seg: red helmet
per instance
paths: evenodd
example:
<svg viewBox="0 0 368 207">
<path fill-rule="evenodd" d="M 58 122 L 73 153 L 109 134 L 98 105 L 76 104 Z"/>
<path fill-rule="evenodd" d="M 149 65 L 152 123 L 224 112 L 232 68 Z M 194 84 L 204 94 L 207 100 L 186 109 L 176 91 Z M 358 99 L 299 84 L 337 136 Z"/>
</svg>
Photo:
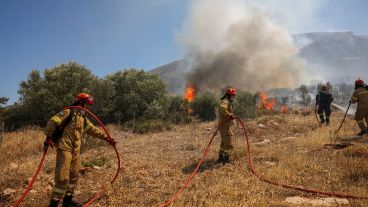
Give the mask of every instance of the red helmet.
<svg viewBox="0 0 368 207">
<path fill-rule="evenodd" d="M 237 93 L 235 88 L 228 88 L 226 92 L 226 94 L 232 95 L 236 95 L 236 93 Z"/>
<path fill-rule="evenodd" d="M 92 96 L 86 93 L 81 93 L 77 95 L 76 100 L 76 101 L 81 102 L 83 102 L 87 104 L 88 105 L 92 105 L 94 102 L 94 100 Z"/>
<path fill-rule="evenodd" d="M 364 85 L 364 81 L 360 79 L 359 79 L 355 81 L 355 85 Z"/>
</svg>

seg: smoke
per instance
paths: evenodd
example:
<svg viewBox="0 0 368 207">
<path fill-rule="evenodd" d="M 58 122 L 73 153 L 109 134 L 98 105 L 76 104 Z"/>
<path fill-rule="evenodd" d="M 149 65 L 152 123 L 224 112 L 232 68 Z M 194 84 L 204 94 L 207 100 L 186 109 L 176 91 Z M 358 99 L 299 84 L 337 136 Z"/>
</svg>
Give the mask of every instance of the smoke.
<svg viewBox="0 0 368 207">
<path fill-rule="evenodd" d="M 294 88 L 301 83 L 311 79 L 305 75 L 303 62 L 297 56 L 298 48 L 294 46 L 291 37 L 286 30 L 272 21 L 265 10 L 253 4 L 247 3 L 241 0 L 194 0 L 192 4 L 189 17 L 186 19 L 179 37 L 185 48 L 191 63 L 191 67 L 187 78 L 188 83 L 192 84 L 200 90 L 219 90 L 226 86 L 232 86 L 242 90 L 253 91 L 265 90 L 273 88 Z"/>
</svg>

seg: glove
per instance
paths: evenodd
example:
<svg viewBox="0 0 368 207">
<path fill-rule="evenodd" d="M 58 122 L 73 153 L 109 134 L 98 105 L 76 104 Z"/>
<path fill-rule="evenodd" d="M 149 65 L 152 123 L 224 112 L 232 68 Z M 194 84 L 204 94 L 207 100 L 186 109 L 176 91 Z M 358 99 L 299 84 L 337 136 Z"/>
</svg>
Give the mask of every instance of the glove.
<svg viewBox="0 0 368 207">
<path fill-rule="evenodd" d="M 116 141 L 112 138 L 110 138 L 106 137 L 106 139 L 110 145 L 115 146 L 116 146 Z"/>
<path fill-rule="evenodd" d="M 44 142 L 44 146 L 43 151 L 46 152 L 47 152 L 48 148 L 49 147 L 53 148 L 54 146 L 54 144 L 51 137 L 46 137 L 46 140 Z"/>
</svg>

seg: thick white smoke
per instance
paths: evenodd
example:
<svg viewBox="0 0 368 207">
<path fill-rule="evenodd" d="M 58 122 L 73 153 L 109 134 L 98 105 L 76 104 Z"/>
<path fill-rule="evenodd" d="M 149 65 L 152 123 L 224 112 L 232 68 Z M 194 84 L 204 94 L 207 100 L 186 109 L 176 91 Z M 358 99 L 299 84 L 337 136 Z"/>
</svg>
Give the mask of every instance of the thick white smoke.
<svg viewBox="0 0 368 207">
<path fill-rule="evenodd" d="M 281 26 L 277 25 L 263 9 L 254 5 L 241 0 L 194 0 L 192 4 L 189 17 L 186 20 L 179 38 L 182 42 L 191 60 L 191 68 L 188 77 L 188 82 L 194 85 L 200 90 L 217 90 L 230 85 L 244 90 L 253 91 L 263 90 L 286 87 L 295 88 L 299 83 L 309 81 L 304 72 L 303 62 L 297 57 L 298 49 L 293 45 L 291 36 Z"/>
</svg>

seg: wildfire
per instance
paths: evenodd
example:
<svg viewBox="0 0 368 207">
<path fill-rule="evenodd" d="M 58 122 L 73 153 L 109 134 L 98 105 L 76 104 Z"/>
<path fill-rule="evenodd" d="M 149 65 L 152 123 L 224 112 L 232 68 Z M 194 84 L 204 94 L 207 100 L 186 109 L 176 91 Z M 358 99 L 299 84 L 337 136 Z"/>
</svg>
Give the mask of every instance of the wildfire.
<svg viewBox="0 0 368 207">
<path fill-rule="evenodd" d="M 196 93 L 196 89 L 193 86 L 189 85 L 185 90 L 184 99 L 188 104 L 185 104 L 187 109 L 187 111 L 190 115 L 193 111 L 193 109 L 189 106 L 189 103 L 193 102 L 195 98 Z"/>
<path fill-rule="evenodd" d="M 268 95 L 264 92 L 260 92 L 259 96 L 260 98 L 260 100 L 261 108 L 269 110 L 273 110 L 274 108 L 275 103 L 276 105 L 276 100 L 272 98 L 268 98 Z"/>
<path fill-rule="evenodd" d="M 193 102 L 195 98 L 195 94 L 196 92 L 195 88 L 193 86 L 189 85 L 185 90 L 184 100 L 185 100 L 189 102 Z"/>
</svg>

